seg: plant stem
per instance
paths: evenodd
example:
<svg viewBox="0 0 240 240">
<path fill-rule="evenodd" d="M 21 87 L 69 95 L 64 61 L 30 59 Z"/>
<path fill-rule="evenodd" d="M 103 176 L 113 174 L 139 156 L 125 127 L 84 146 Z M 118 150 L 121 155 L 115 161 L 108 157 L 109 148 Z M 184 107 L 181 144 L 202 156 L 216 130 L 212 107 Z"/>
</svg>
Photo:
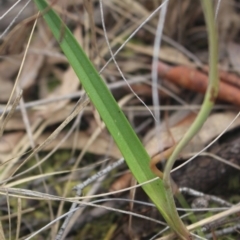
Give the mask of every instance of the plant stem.
<svg viewBox="0 0 240 240">
<path fill-rule="evenodd" d="M 177 157 L 182 150 L 197 133 L 200 129 L 206 120 L 211 111 L 218 93 L 218 82 L 219 82 L 217 65 L 218 61 L 218 42 L 216 26 L 214 16 L 213 6 L 212 1 L 208 0 L 202 0 L 202 5 L 208 32 L 209 40 L 209 50 L 210 54 L 209 59 L 210 70 L 209 75 L 209 83 L 204 99 L 202 106 L 198 115 L 194 122 L 186 133 L 177 145 L 172 154 L 168 160 L 166 165 L 163 177 L 164 185 L 166 189 L 167 193 L 168 205 L 168 212 L 171 212 L 171 216 L 175 218 L 179 218 L 178 214 L 176 210 L 173 194 L 171 190 L 171 183 L 170 172 L 174 164 Z"/>
</svg>

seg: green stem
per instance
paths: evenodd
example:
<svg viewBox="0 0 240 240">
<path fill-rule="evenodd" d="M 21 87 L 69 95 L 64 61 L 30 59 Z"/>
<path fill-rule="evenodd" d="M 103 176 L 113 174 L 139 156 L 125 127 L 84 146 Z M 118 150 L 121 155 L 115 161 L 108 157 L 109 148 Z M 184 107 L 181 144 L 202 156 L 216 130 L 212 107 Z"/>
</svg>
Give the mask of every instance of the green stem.
<svg viewBox="0 0 240 240">
<path fill-rule="evenodd" d="M 171 181 L 170 172 L 179 154 L 182 150 L 197 133 L 200 129 L 204 123 L 211 111 L 218 93 L 218 82 L 219 82 L 217 65 L 218 61 L 218 42 L 216 26 L 214 16 L 212 1 L 208 0 L 202 0 L 202 4 L 206 22 L 208 32 L 209 40 L 209 48 L 210 56 L 209 63 L 210 67 L 209 78 L 209 83 L 202 106 L 198 115 L 194 122 L 175 148 L 172 154 L 168 160 L 165 169 L 163 177 L 165 187 L 167 192 L 168 206 L 168 211 L 170 211 L 173 218 L 179 218 L 178 213 L 177 213 L 173 196 L 171 189 Z"/>
</svg>

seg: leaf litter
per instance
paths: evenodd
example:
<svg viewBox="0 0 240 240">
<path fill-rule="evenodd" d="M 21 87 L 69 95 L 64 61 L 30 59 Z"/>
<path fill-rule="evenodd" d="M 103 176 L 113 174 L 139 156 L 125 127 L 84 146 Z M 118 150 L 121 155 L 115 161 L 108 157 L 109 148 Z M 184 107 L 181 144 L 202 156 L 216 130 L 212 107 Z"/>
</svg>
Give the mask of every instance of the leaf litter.
<svg viewBox="0 0 240 240">
<path fill-rule="evenodd" d="M 10 107 L 14 112 L 1 127 L 4 127 L 0 143 L 1 178 L 2 186 L 16 183 L 20 193 L 22 189 L 43 193 L 55 195 L 62 203 L 52 201 L 53 217 L 57 218 L 69 210 L 69 204 L 62 197 L 73 197 L 72 187 L 85 180 L 121 157 L 119 152 L 91 105 L 86 106 L 75 122 L 71 122 L 42 149 L 42 144 L 75 109 L 77 100 L 83 94 L 77 78 L 60 51 L 44 22 L 39 17 L 19 80 L 19 85 L 23 90 L 23 97 L 25 104 L 33 103 L 32 107 L 26 108 L 30 128 L 36 147 L 31 149 L 31 143 L 27 137 L 26 128 L 21 113 L 14 102 L 10 102 Z M 181 69 L 191 69 L 204 76 L 199 80 L 195 77 L 195 86 L 206 84 L 207 78 L 207 36 L 200 4 L 194 1 L 185 0 L 181 1 L 170 1 L 164 27 L 163 43 L 159 53 L 159 63 L 169 67 L 167 75 L 159 70 L 161 81 L 158 86 L 160 99 L 161 123 L 158 130 L 154 129 L 151 114 L 134 98 L 127 98 L 122 108 L 152 157 L 156 157 L 178 141 L 192 122 L 201 103 L 202 95 L 197 89 L 189 87 L 189 83 L 181 84 L 180 79 L 184 77 Z M 219 67 L 221 79 L 225 82 L 220 99 L 216 102 L 217 108 L 209 118 L 200 132 L 180 156 L 178 164 L 185 161 L 190 155 L 199 151 L 221 133 L 237 113 L 239 84 L 238 69 L 239 55 L 236 54 L 239 37 L 239 19 L 238 1 L 230 1 L 222 0 L 218 11 L 220 54 Z M 236 197 L 235 203 L 239 202 L 239 171 L 217 160 L 218 156 L 239 166 L 239 117 L 222 138 L 209 149 L 206 156 L 202 155 L 178 170 L 172 175 L 179 187 L 187 187 L 214 194 L 226 200 Z M 162 219 L 154 208 L 136 204 L 132 205 L 119 200 L 114 202 L 107 201 L 94 208 L 83 207 L 67 231 L 69 236 L 78 239 L 150 239 L 163 228 L 156 223 L 135 217 L 130 221 L 129 216 L 101 208 L 106 205 L 151 217 L 157 220 Z M 61 15 L 99 70 L 110 57 L 104 37 L 100 19 L 100 10 L 98 1 L 85 1 L 85 5 L 80 1 L 55 1 L 53 6 Z M 145 77 L 145 82 L 131 84 L 132 88 L 151 109 L 158 107 L 152 105 L 151 66 L 154 38 L 157 25 L 157 14 L 147 22 L 115 57 L 127 80 Z M 0 48 L 1 56 L 0 69 L 2 86 L 0 96 L 1 105 L 0 109 L 2 114 L 10 96 L 35 17 L 36 9 L 30 4 L 4 36 Z M 11 238 L 24 239 L 51 222 L 47 201 L 30 199 L 17 200 L 15 196 L 8 196 L 2 191 L 3 196 L 1 202 L 2 207 L 1 236 L 6 239 Z M 162 1 L 117 1 L 113 0 L 104 2 L 105 21 L 108 35 L 113 53 L 117 50 L 129 35 L 160 5 Z M 105 176 L 101 183 L 96 182 L 84 189 L 84 196 L 93 195 L 88 201 L 96 200 L 93 194 L 108 193 L 112 196 L 111 191 L 128 187 L 131 182 L 131 174 L 126 171 L 126 167 L 122 165 Z M 107 68 L 101 73 L 108 84 L 120 82 L 122 79 L 113 62 L 109 62 Z M 37 237 L 54 239 L 57 235 L 60 223 L 58 222 L 39 232 Z M 20 1 L 18 7 L 14 7 L 11 15 L 0 22 L 0 30 L 5 31 L 26 1 Z M 137 200 L 147 202 L 147 196 L 137 187 L 135 197 L 126 192 L 115 195 L 124 199 Z M 126 85 L 111 90 L 120 103 L 130 91 Z M 40 163 L 43 173 L 39 172 L 34 154 L 37 150 L 40 159 L 48 158 Z M 8 0 L 7 4 L 3 3 L 1 16 L 11 7 L 14 1 Z M 172 83 L 168 75 L 173 69 L 180 69 Z M 236 188 L 230 189 L 228 185 L 232 175 L 236 178 Z M 220 224 L 210 229 L 214 240 L 214 232 L 225 227 Z M 36 100 L 53 101 L 49 104 L 35 105 Z M 206 217 L 203 213 L 195 214 L 199 220 Z M 238 232 L 234 230 L 228 234 L 236 238 Z M 48 190 L 44 189 L 41 179 L 45 179 Z M 81 173 L 80 169 L 90 166 L 89 170 Z M 9 232 L 9 223 L 6 219 L 11 220 L 11 229 Z M 103 221 L 107 228 L 101 230 Z M 31 180 L 33 176 L 39 176 L 37 179 Z M 19 180 L 24 180 L 22 184 L 17 184 Z M 59 175 L 53 173 L 64 171 Z M 170 109 L 176 104 L 176 109 Z M 9 200 L 10 207 L 6 207 Z M 237 223 L 233 221 L 232 226 Z"/>
</svg>

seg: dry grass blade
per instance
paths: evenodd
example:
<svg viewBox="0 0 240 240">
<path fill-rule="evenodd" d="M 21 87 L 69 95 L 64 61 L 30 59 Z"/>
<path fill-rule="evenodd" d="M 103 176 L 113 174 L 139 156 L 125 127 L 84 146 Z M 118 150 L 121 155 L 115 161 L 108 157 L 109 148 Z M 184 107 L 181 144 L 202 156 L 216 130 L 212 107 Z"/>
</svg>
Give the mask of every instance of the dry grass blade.
<svg viewBox="0 0 240 240">
<path fill-rule="evenodd" d="M 17 207 L 18 205 L 17 217 L 18 221 L 17 219 L 17 225 L 16 236 L 16 240 L 20 239 L 19 238 L 20 233 L 21 229 L 20 230 L 22 219 L 22 203 L 21 198 L 18 198 L 17 200 L 18 202 Z"/>
<path fill-rule="evenodd" d="M 18 169 L 26 162 L 37 153 L 41 150 L 47 145 L 51 143 L 59 134 L 66 125 L 71 121 L 86 107 L 89 102 L 89 99 L 85 94 L 76 105 L 74 110 L 72 112 L 65 120 L 50 136 L 40 145 L 36 147 L 33 151 L 24 161 L 19 167 L 18 165 Z M 6 181 L 10 180 L 8 179 L 4 180 Z"/>
<path fill-rule="evenodd" d="M 100 126 L 96 129 L 86 143 L 81 152 L 77 160 L 76 160 L 72 169 L 75 170 L 77 166 L 78 166 L 84 155 L 92 144 L 97 138 L 98 136 L 104 129 L 106 127 L 104 123 L 102 122 Z M 66 221 L 59 231 L 57 237 L 59 239 L 63 239 L 70 230 L 80 216 L 83 210 L 84 209 L 79 209 L 81 210 L 77 211 L 67 218 Z M 134 95 L 130 94 L 120 101 L 119 102 L 119 106 L 121 107 L 129 101 L 133 96 Z M 65 187 L 63 194 L 64 198 L 66 196 L 69 189 L 70 182 L 71 176 L 70 176 Z M 64 202 L 61 202 L 61 203 L 58 210 L 58 217 L 62 211 L 63 206 Z M 94 192 L 92 188 L 86 195 L 91 195 L 95 193 L 95 190 Z M 72 209 L 76 207 L 75 205 L 72 205 L 71 208 Z M 116 167 L 119 165 L 117 163 Z M 102 178 L 105 174 L 101 176 Z M 87 198 L 86 201 L 87 203 Z"/>
<path fill-rule="evenodd" d="M 10 203 L 9 194 L 7 190 L 6 192 L 6 196 L 5 194 L 7 205 L 8 219 L 9 227 L 8 225 L 9 229 L 9 235 L 12 231 L 12 225 L 11 216 Z"/>
<path fill-rule="evenodd" d="M 92 37 L 91 38 L 92 43 L 94 50 L 95 53 L 94 54 L 95 56 L 89 58 L 95 59 L 94 58 L 99 54 L 97 41 L 96 34 L 96 29 L 94 21 L 94 17 L 93 4 L 92 0 L 88 1 L 90 0 L 84 0 L 83 2 L 86 9 L 88 13 L 90 25 Z"/>
<path fill-rule="evenodd" d="M 162 155 L 179 141 L 188 128 L 201 106 L 202 94 L 191 90 L 205 82 L 209 69 L 207 61 L 207 32 L 199 1 L 183 0 L 172 1 L 164 0 L 149 1 L 145 0 L 83 0 L 66 1 L 60 0 L 47 1 L 51 5 L 41 14 L 37 15 L 33 1 L 26 7 L 29 0 L 0 0 L 0 34 L 2 38 L 0 44 L 0 115 L 0 182 L 1 208 L 0 227 L 0 239 L 23 239 L 44 238 L 55 239 L 62 223 L 67 216 L 70 223 L 65 225 L 65 233 L 61 238 L 98 239 L 152 239 L 173 239 L 174 235 L 162 237 L 171 231 L 168 227 L 161 226 L 158 220 L 161 216 L 140 188 L 148 182 L 131 186 L 132 175 L 126 167 L 121 153 L 109 134 L 97 112 L 90 103 L 67 127 L 64 122 L 76 109 L 75 103 L 84 93 L 77 77 L 56 41 L 62 42 L 66 34 L 63 24 L 66 24 L 93 63 L 100 72 L 101 76 L 142 142 L 149 155 L 158 162 Z M 221 198 L 230 205 L 236 205 L 239 201 L 239 170 L 240 118 L 236 117 L 240 82 L 239 73 L 239 4 L 234 0 L 216 0 L 214 12 L 219 32 L 220 59 L 218 63 L 220 78 L 223 84 L 221 95 L 210 116 L 199 133 L 180 154 L 171 175 L 179 188 L 183 187 L 201 192 L 195 195 L 183 194 L 190 206 L 200 196 Z M 230 209 L 213 206 L 222 204 L 211 199 L 207 208 L 178 208 L 184 223 L 190 226 L 193 238 L 200 239 L 196 234 L 196 228 L 201 228 L 206 239 L 225 238 L 237 239 L 239 227 L 237 213 L 220 215 Z M 55 40 L 42 17 L 53 9 L 58 13 L 62 20 L 59 37 Z M 156 42 L 160 7 L 168 1 L 168 9 L 163 26 L 160 45 Z M 133 90 L 160 120 L 160 126 L 156 129 L 148 109 L 130 96 L 131 92 L 122 77 L 127 80 Z M 153 54 L 157 60 L 169 67 L 169 73 L 158 72 L 154 85 L 151 80 Z M 187 84 L 180 86 L 180 81 L 185 75 L 189 79 L 189 69 L 200 81 L 194 82 L 192 88 Z M 72 188 L 77 184 L 74 190 L 83 190 L 83 196 L 73 198 Z M 159 95 L 159 104 L 153 103 L 152 90 Z M 190 223 L 187 214 L 193 213 L 197 218 Z M 174 73 L 175 80 L 171 82 L 165 78 Z M 53 206 L 54 216 L 50 214 L 48 203 Z M 22 99 L 19 94 L 19 87 L 23 90 Z M 164 165 L 160 164 L 156 167 L 161 170 Z M 183 77 L 181 69 L 187 69 Z M 74 208 L 68 212 L 71 203 Z M 133 190 L 135 200 L 131 199 Z"/>
<path fill-rule="evenodd" d="M 190 162 L 191 161 L 199 155 L 206 150 L 215 142 L 217 142 L 218 139 L 226 132 L 239 117 L 240 116 L 240 112 L 238 112 L 238 113 L 233 119 L 221 133 L 212 141 L 205 147 L 200 151 L 192 157 L 185 162 L 179 166 L 173 169 L 171 172 L 173 172 L 179 169 Z"/>
<path fill-rule="evenodd" d="M 20 90 L 18 95 L 15 100 L 14 100 L 9 112 L 7 114 L 5 118 L 4 117 L 4 112 L 1 116 L 0 121 L 0 136 L 1 138 L 4 131 L 5 127 L 7 123 L 14 113 L 16 109 L 16 108 L 18 105 L 22 96 L 22 90 Z"/>
<path fill-rule="evenodd" d="M 2 226 L 2 221 L 0 221 L 0 238 L 3 240 L 7 239 L 5 237 L 5 236 Z"/>
<path fill-rule="evenodd" d="M 228 216 L 239 212 L 240 210 L 240 205 L 238 204 L 233 206 L 227 210 L 220 213 L 216 214 L 213 216 L 209 217 L 205 219 L 203 219 L 196 223 L 189 225 L 188 228 L 190 230 L 196 229 L 198 227 L 206 225 L 209 223 L 211 223 L 220 219 Z"/>
</svg>

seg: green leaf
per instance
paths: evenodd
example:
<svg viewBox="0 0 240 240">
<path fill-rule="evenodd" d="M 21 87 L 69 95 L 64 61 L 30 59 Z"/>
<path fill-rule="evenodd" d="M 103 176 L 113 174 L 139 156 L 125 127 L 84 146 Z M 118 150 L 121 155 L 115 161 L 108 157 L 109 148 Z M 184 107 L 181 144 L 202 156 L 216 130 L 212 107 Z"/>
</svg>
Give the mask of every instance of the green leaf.
<svg viewBox="0 0 240 240">
<path fill-rule="evenodd" d="M 36 5 L 42 13 L 44 18 L 61 48 L 75 72 L 89 97 L 99 113 L 120 150 L 134 176 L 139 183 L 143 183 L 156 177 L 150 169 L 149 164 L 150 158 L 142 144 L 138 138 L 106 85 L 70 31 L 61 20 L 57 14 L 52 10 L 44 0 L 35 0 Z M 178 227 L 174 219 L 172 220 L 166 210 L 167 203 L 165 191 L 162 181 L 159 179 L 155 181 L 142 186 L 143 188 L 153 202 L 157 207 L 165 219 L 173 230 L 178 231 Z"/>
</svg>

